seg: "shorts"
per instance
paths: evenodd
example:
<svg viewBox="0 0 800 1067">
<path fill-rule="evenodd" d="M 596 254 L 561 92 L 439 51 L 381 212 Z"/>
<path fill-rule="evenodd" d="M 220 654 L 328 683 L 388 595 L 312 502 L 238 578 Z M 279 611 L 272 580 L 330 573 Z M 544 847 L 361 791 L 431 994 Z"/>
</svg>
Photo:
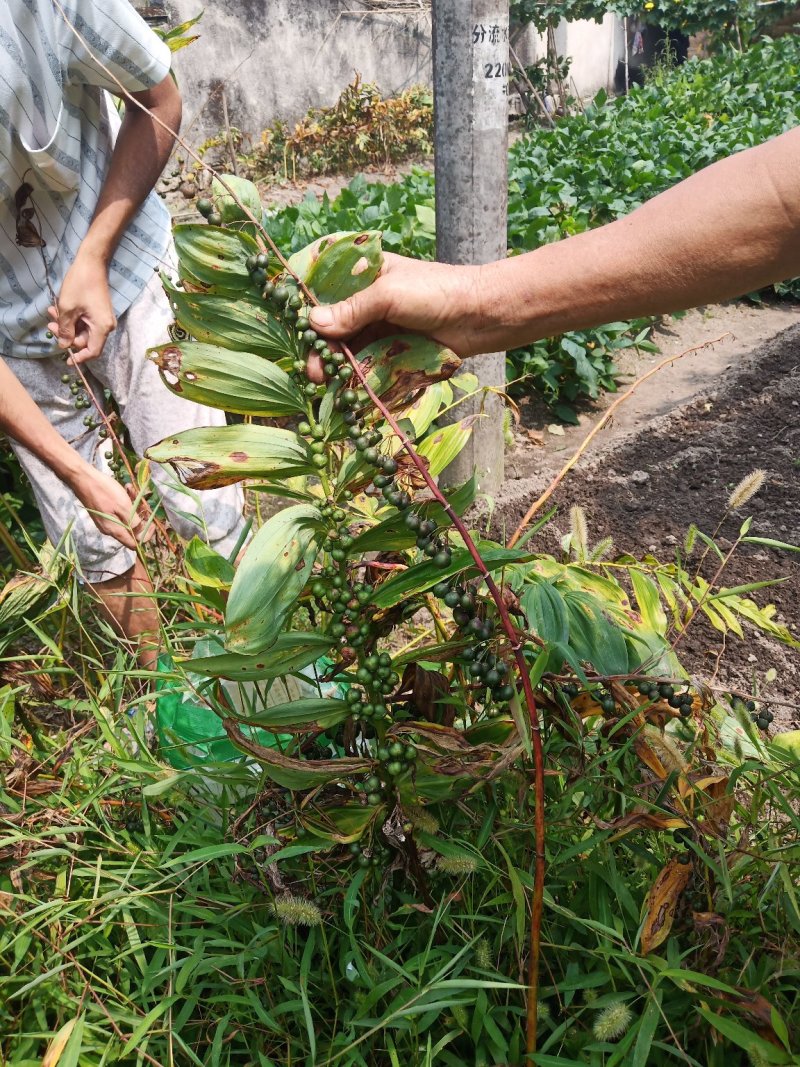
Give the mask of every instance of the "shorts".
<svg viewBox="0 0 800 1067">
<path fill-rule="evenodd" d="M 194 427 L 225 425 L 225 414 L 178 397 L 166 388 L 155 365 L 145 357 L 146 349 L 169 341 L 168 328 L 174 317 L 157 273 L 132 305 L 119 319 L 117 327 L 108 337 L 101 357 L 80 365 L 99 403 L 107 388 L 117 404 L 135 454 L 141 457 L 147 448 L 167 436 Z M 135 553 L 101 532 L 71 490 L 32 453 L 11 440 L 11 445 L 30 481 L 48 538 L 56 546 L 64 537 L 78 562 L 83 580 L 95 584 L 125 574 L 135 564 Z M 226 557 L 232 553 L 243 528 L 243 492 L 237 485 L 197 492 L 182 486 L 170 468 L 153 463 L 151 472 L 171 527 L 186 541 L 197 535 Z M 66 372 L 73 373 L 60 355 L 39 359 L 7 359 L 8 366 L 60 434 L 90 463 L 111 477 L 106 451 L 111 453 L 111 442 L 99 438 L 99 428 L 87 429 L 83 420 L 94 408 L 77 409 L 68 384 L 61 381 Z"/>
</svg>

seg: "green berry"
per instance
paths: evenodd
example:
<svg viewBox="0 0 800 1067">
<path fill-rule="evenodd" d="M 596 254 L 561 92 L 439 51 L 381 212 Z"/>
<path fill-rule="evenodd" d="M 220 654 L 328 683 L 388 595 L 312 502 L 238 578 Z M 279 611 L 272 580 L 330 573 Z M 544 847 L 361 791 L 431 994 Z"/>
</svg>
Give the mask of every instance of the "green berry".
<svg viewBox="0 0 800 1067">
<path fill-rule="evenodd" d="M 213 204 L 211 200 L 207 198 L 200 198 L 197 202 L 196 206 L 199 213 L 204 217 L 209 218 L 213 211 Z"/>
</svg>

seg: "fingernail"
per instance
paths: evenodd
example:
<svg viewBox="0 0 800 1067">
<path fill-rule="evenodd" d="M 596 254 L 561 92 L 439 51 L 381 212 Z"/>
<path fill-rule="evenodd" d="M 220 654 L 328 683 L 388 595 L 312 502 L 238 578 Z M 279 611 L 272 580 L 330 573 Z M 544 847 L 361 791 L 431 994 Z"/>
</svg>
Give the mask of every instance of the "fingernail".
<svg viewBox="0 0 800 1067">
<path fill-rule="evenodd" d="M 324 328 L 334 325 L 334 315 L 330 308 L 324 307 L 316 307 L 311 310 L 310 320 L 316 326 Z"/>
</svg>

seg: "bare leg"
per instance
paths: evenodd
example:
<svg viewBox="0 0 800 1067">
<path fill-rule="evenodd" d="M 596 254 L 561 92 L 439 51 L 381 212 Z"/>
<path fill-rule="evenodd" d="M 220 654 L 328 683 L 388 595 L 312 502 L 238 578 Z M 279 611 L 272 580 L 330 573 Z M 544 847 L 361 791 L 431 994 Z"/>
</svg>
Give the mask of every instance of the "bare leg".
<svg viewBox="0 0 800 1067">
<path fill-rule="evenodd" d="M 140 666 L 145 670 L 155 671 L 157 666 L 159 638 L 159 618 L 155 600 L 152 596 L 153 587 L 142 561 L 138 557 L 132 568 L 122 575 L 91 586 L 92 590 L 98 598 L 103 612 L 108 619 L 130 642 L 136 649 Z"/>
</svg>

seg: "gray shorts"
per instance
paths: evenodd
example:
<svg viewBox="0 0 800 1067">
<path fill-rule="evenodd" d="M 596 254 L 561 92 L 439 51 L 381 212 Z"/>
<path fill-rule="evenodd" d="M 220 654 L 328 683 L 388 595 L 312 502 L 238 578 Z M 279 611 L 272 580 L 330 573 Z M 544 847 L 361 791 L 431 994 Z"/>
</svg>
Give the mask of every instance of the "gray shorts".
<svg viewBox="0 0 800 1067">
<path fill-rule="evenodd" d="M 142 456 L 146 448 L 167 436 L 190 427 L 224 425 L 225 414 L 178 397 L 166 389 L 154 364 L 145 358 L 146 349 L 169 341 L 168 327 L 174 318 L 157 274 L 134 303 L 121 317 L 100 358 L 80 365 L 99 402 L 106 388 L 116 401 L 136 454 Z M 135 561 L 135 554 L 111 537 L 102 534 L 72 492 L 32 453 L 12 441 L 11 445 L 31 483 L 49 540 L 56 545 L 69 529 L 68 542 L 79 563 L 83 579 L 95 584 L 127 572 Z M 180 486 L 171 468 L 153 464 L 152 475 L 172 528 L 185 540 L 198 535 L 226 557 L 233 551 L 242 528 L 243 493 L 237 485 L 197 493 Z M 89 462 L 103 472 L 111 474 L 105 453 L 112 450 L 110 441 L 101 440 L 97 429 L 87 429 L 83 420 L 94 408 L 77 409 L 68 385 L 60 380 L 70 369 L 59 356 L 42 359 L 7 359 L 8 366 L 61 435 Z"/>
</svg>

